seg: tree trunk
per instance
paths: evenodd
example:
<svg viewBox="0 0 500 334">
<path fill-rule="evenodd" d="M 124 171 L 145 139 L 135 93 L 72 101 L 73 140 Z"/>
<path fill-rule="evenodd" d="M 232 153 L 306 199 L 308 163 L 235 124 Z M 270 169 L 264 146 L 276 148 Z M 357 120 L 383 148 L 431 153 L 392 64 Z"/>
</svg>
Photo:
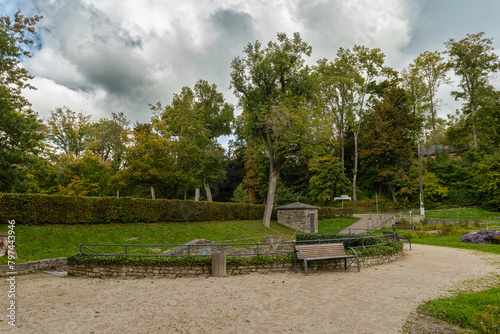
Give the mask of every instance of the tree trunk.
<svg viewBox="0 0 500 334">
<path fill-rule="evenodd" d="M 155 195 L 155 191 L 153 186 L 150 187 L 151 195 L 151 196 L 153 200 L 156 199 Z"/>
<path fill-rule="evenodd" d="M 270 171 L 268 191 L 267 196 L 265 210 L 263 220 L 263 225 L 269 228 L 271 219 L 272 212 L 276 191 L 277 182 L 279 175 L 280 171 L 280 167 L 275 167 L 272 159 L 270 159 Z"/>
<path fill-rule="evenodd" d="M 117 198 L 119 198 L 119 190 L 118 188 L 116 195 Z"/>
<path fill-rule="evenodd" d="M 431 101 L 431 117 L 433 133 L 434 140 L 435 152 L 436 160 L 438 156 L 438 154 L 437 135 L 435 120 L 435 116 L 434 107 L 432 100 Z"/>
<path fill-rule="evenodd" d="M 473 102 L 471 102 L 471 112 L 472 124 L 473 134 L 474 144 L 474 148 L 477 149 L 477 135 L 475 123 L 475 106 Z"/>
<path fill-rule="evenodd" d="M 207 200 L 208 202 L 212 202 L 213 201 L 212 196 L 211 190 L 209 185 L 204 181 L 203 184 L 204 182 L 204 187 L 206 194 Z"/>
<path fill-rule="evenodd" d="M 418 163 L 419 175 L 420 195 L 420 212 L 421 216 L 425 216 L 424 202 L 423 189 L 423 180 L 421 163 L 421 159 L 420 144 L 418 144 Z"/>
<path fill-rule="evenodd" d="M 357 130 L 354 134 L 355 153 L 354 160 L 353 182 L 353 201 L 356 202 L 357 202 L 356 186 L 357 179 L 358 161 L 358 134 Z"/>
<path fill-rule="evenodd" d="M 200 189 L 201 188 L 197 187 L 195 189 L 195 199 L 193 200 L 198 201 L 200 200 Z"/>
<path fill-rule="evenodd" d="M 9 234 L 7 233 L 0 233 L 0 257 L 12 255 L 14 258 L 18 258 L 18 255 L 14 244 L 10 244 L 11 246 L 9 249 L 9 238 L 8 240 Z"/>
</svg>

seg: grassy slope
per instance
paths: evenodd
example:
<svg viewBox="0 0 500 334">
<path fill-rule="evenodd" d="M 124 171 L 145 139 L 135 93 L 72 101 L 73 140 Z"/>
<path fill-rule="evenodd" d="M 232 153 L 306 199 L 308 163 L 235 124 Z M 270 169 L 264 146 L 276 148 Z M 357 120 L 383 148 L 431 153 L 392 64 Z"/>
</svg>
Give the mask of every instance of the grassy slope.
<svg viewBox="0 0 500 334">
<path fill-rule="evenodd" d="M 214 222 L 152 223 L 147 224 L 141 223 L 113 224 L 85 225 L 19 225 L 15 226 L 16 240 L 16 249 L 20 258 L 16 260 L 17 263 L 27 261 L 50 258 L 71 256 L 79 252 L 79 243 L 94 244 L 183 244 L 195 239 L 207 239 L 213 241 L 219 241 L 241 239 L 247 239 L 234 242 L 263 242 L 265 235 L 281 235 L 284 240 L 289 240 L 296 231 L 273 222 L 270 229 L 265 228 L 260 221 L 216 221 Z M 1 257 L 0 264 L 7 264 L 7 257 Z M 7 231 L 7 226 L 4 224 L 0 226 L 0 231 Z"/>
</svg>

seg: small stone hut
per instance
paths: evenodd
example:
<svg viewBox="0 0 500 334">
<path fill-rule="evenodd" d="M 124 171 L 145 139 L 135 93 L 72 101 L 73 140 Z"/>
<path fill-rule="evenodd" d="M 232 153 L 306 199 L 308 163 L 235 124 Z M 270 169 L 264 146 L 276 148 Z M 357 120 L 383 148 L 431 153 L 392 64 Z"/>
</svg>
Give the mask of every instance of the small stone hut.
<svg viewBox="0 0 500 334">
<path fill-rule="evenodd" d="M 286 205 L 276 208 L 277 212 L 277 222 L 282 225 L 295 229 L 299 229 L 305 232 L 311 232 L 318 233 L 318 219 L 319 207 L 309 205 L 298 202 Z"/>
</svg>

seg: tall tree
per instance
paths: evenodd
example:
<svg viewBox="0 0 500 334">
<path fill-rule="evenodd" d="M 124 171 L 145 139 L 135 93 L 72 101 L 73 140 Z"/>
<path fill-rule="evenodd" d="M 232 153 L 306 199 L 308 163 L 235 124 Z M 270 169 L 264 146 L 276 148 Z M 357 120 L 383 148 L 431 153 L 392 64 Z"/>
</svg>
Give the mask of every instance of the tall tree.
<svg viewBox="0 0 500 334">
<path fill-rule="evenodd" d="M 155 122 L 163 123 L 171 132 L 176 156 L 176 162 L 178 169 L 186 175 L 186 187 L 195 187 L 195 200 L 199 199 L 199 187 L 204 186 L 208 202 L 212 201 L 211 186 L 215 185 L 224 178 L 225 168 L 223 164 L 225 159 L 224 152 L 216 140 L 220 136 L 230 134 L 234 108 L 231 104 L 226 103 L 222 93 L 218 92 L 216 84 L 210 85 L 207 81 L 199 80 L 193 88 L 183 87 L 180 94 L 175 94 L 171 105 L 164 107 L 159 103 L 151 108 L 158 112 Z"/>
<path fill-rule="evenodd" d="M 352 186 L 353 190 L 353 200 L 357 202 L 357 182 L 359 158 L 359 137 L 365 117 L 368 111 L 367 104 L 371 96 L 370 88 L 374 86 L 376 82 L 376 78 L 386 74 L 392 75 L 392 70 L 384 66 L 384 62 L 385 56 L 380 49 L 370 49 L 364 46 L 354 46 L 352 50 L 348 50 L 340 49 L 337 55 L 344 62 L 351 64 L 353 71 L 355 71 L 361 79 L 354 87 L 353 91 L 354 97 L 352 105 L 347 116 L 349 126 L 354 135 L 354 165 Z"/>
<path fill-rule="evenodd" d="M 28 83 L 31 78 L 26 69 L 20 64 L 21 58 L 32 56 L 26 47 L 34 42 L 28 36 L 35 33 L 35 25 L 42 17 L 36 16 L 27 19 L 18 10 L 12 18 L 5 16 L 0 17 L 0 144 L 0 191 L 13 191 L 24 188 L 23 184 L 26 180 L 26 174 L 29 166 L 34 163 L 42 147 L 43 135 L 39 132 L 40 124 L 37 115 L 30 107 L 29 103 L 21 94 L 21 89 L 35 89 Z"/>
<path fill-rule="evenodd" d="M 112 118 L 110 119 L 103 118 L 96 122 L 90 124 L 88 146 L 91 152 L 103 161 L 110 162 L 114 171 L 117 171 L 121 167 L 123 158 L 129 139 L 129 126 L 130 122 L 123 113 L 112 113 Z"/>
<path fill-rule="evenodd" d="M 362 85 L 363 79 L 358 71 L 354 67 L 354 63 L 350 57 L 344 57 L 344 49 L 341 49 L 337 58 L 333 62 L 329 62 L 325 59 L 320 60 L 315 68 L 315 72 L 318 82 L 318 88 L 319 98 L 324 116 L 322 124 L 332 124 L 335 132 L 335 139 L 340 148 L 340 155 L 342 166 L 341 172 L 345 174 L 345 133 L 347 129 L 347 117 L 352 114 L 355 107 L 356 89 Z"/>
<path fill-rule="evenodd" d="M 78 157 L 86 150 L 90 133 L 90 116 L 82 112 L 77 113 L 64 106 L 63 108 L 57 108 L 53 111 L 51 111 L 51 115 L 48 120 L 45 128 L 47 136 L 50 142 L 54 144 L 57 150 L 61 150 L 65 155 L 70 156 Z"/>
<path fill-rule="evenodd" d="M 307 141 L 311 108 L 312 87 L 309 67 L 304 65 L 304 57 L 311 55 L 311 47 L 301 39 L 300 34 L 294 33 L 292 40 L 283 33 L 279 33 L 276 41 L 270 41 L 265 48 L 261 43 L 249 44 L 244 50 L 246 56 L 242 58 L 238 57 L 232 61 L 231 85 L 243 111 L 241 119 L 242 123 L 242 133 L 247 145 L 263 150 L 268 155 L 270 170 L 265 212 L 263 219 L 263 225 L 269 227 L 271 215 L 276 193 L 276 187 L 281 168 L 287 159 L 301 148 Z"/>
<path fill-rule="evenodd" d="M 492 39 L 483 37 L 485 32 L 481 32 L 477 34 L 467 34 L 466 37 L 458 41 L 450 39 L 445 44 L 447 50 L 446 53 L 450 56 L 449 65 L 460 79 L 459 87 L 463 90 L 451 92 L 456 99 L 460 98 L 466 101 L 466 113 L 471 116 L 474 148 L 478 148 L 478 140 L 476 128 L 476 113 L 478 105 L 478 101 L 483 91 L 489 86 L 489 82 L 493 73 L 498 71 L 500 67 L 498 56 L 493 52 Z"/>
<path fill-rule="evenodd" d="M 396 87 L 386 90 L 381 101 L 376 104 L 374 108 L 374 113 L 369 117 L 367 129 L 363 136 L 363 144 L 361 154 L 361 158 L 365 164 L 375 166 L 377 170 L 377 182 L 386 184 L 391 195 L 396 203 L 396 177 L 400 171 L 404 171 L 408 169 L 411 163 L 413 155 L 416 150 L 415 143 L 413 140 L 413 132 L 418 131 L 414 116 L 408 106 L 407 100 L 407 96 L 404 90 Z"/>
<path fill-rule="evenodd" d="M 450 83 L 450 81 L 447 77 L 446 74 L 448 70 L 448 66 L 439 52 L 432 52 L 426 51 L 418 56 L 415 60 L 413 65 L 417 70 L 420 73 L 424 87 L 425 96 L 428 108 L 427 108 L 430 119 L 434 139 L 434 143 L 436 155 L 438 154 L 437 143 L 437 106 L 439 101 L 437 100 L 436 95 L 437 91 L 441 85 Z"/>
</svg>

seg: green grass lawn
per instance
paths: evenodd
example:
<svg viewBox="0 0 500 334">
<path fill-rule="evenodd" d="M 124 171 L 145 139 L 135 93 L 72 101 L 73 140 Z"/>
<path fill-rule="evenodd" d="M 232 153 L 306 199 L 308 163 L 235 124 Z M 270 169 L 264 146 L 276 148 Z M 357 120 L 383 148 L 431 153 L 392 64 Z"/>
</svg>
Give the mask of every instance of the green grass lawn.
<svg viewBox="0 0 500 334">
<path fill-rule="evenodd" d="M 324 219 L 319 221 L 318 224 L 318 228 L 339 229 L 347 228 L 359 220 L 359 218 L 352 217 L 354 218 L 342 218 Z"/>
<path fill-rule="evenodd" d="M 183 244 L 195 239 L 206 239 L 217 242 L 229 243 L 233 239 L 235 243 L 257 242 L 264 242 L 264 235 L 281 235 L 284 241 L 288 241 L 293 235 L 295 231 L 287 227 L 279 225 L 275 222 L 271 223 L 270 229 L 264 227 L 259 219 L 258 221 L 227 221 L 148 223 L 107 224 L 85 225 L 19 225 L 15 226 L 16 247 L 19 257 L 16 262 L 21 262 L 74 255 L 79 252 L 79 244 L 149 244 L 153 245 L 164 244 Z M 116 252 L 119 248 L 107 248 L 104 252 Z M 7 231 L 7 224 L 1 224 L 0 231 Z M 0 264 L 7 264 L 7 257 L 1 257 Z M 121 246 L 118 250 L 124 250 Z"/>
<path fill-rule="evenodd" d="M 476 250 L 496 254 L 500 254 L 500 245 L 490 244 L 483 244 L 465 243 L 460 241 L 461 235 L 450 235 L 443 237 L 432 237 L 428 238 L 412 239 L 412 243 L 417 244 L 422 244 L 427 245 L 448 247 L 466 249 Z"/>
<path fill-rule="evenodd" d="M 493 212 L 484 210 L 484 209 L 474 207 L 472 208 L 456 208 L 446 209 L 430 210 L 426 210 L 425 213 L 426 218 L 439 219 L 453 219 L 472 220 L 487 221 L 491 220 L 487 217 L 500 217 L 500 212 Z M 409 211 L 405 211 L 403 215 L 409 215 Z M 418 211 L 413 211 L 414 214 L 420 212 Z M 493 220 L 498 220 L 497 218 Z"/>
<path fill-rule="evenodd" d="M 492 328 L 496 327 L 496 332 L 494 329 L 490 331 L 480 330 L 479 333 L 500 333 L 500 286 L 476 293 L 462 294 L 452 297 L 442 298 L 426 302 L 420 306 L 419 310 L 424 313 L 444 320 L 451 323 L 456 323 L 468 328 L 480 329 L 478 319 L 482 322 L 484 327 L 490 326 Z M 482 312 L 480 317 L 476 314 Z"/>
<path fill-rule="evenodd" d="M 207 239 L 215 242 L 226 243 L 244 243 L 263 242 L 265 235 L 281 235 L 284 242 L 294 238 L 294 230 L 271 221 L 270 229 L 264 227 L 259 219 L 251 221 L 222 221 L 198 222 L 131 223 L 121 224 L 69 225 L 52 224 L 44 225 L 15 225 L 16 247 L 19 257 L 16 263 L 58 257 L 65 257 L 77 254 L 81 248 L 77 244 L 93 244 L 166 245 L 180 245 L 195 239 Z M 336 218 L 323 220 L 319 222 L 320 227 L 335 228 L 344 228 L 355 222 L 359 218 Z M 98 249 L 105 253 L 112 253 L 124 251 L 124 247 L 107 247 Z M 0 231 L 8 231 L 7 224 L 0 224 Z M 7 256 L 0 258 L 0 264 L 7 264 Z M 144 247 L 132 247 L 128 248 L 134 250 L 144 249 Z M 162 252 L 169 247 L 163 247 Z"/>
</svg>

